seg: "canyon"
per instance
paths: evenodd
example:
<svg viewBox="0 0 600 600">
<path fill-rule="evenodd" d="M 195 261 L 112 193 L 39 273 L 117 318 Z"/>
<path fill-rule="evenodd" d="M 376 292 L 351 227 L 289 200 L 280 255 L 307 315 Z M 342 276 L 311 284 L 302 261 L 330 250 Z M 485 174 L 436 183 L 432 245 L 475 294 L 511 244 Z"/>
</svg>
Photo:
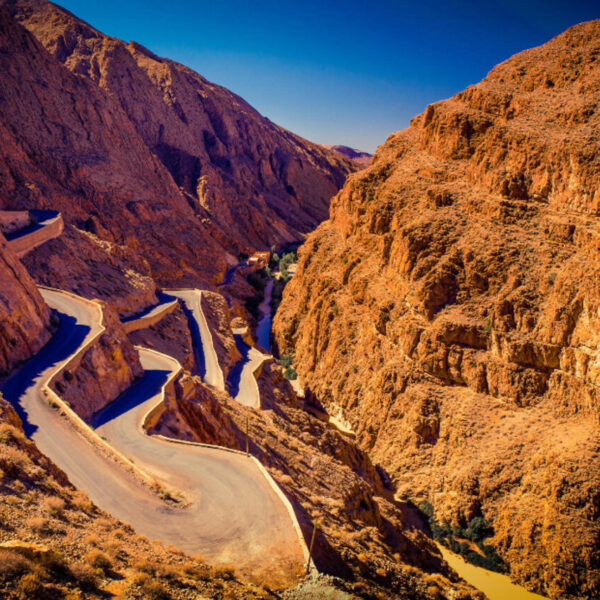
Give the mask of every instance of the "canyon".
<svg viewBox="0 0 600 600">
<path fill-rule="evenodd" d="M 600 69 L 600 20 L 582 24 L 495 67 L 482 82 L 428 108 L 371 154 L 345 146 L 313 144 L 273 123 L 232 92 L 138 44 L 107 36 L 59 6 L 44 0 L 0 0 L 0 595 L 7 598 L 132 598 L 483 600 L 485 596 L 446 545 L 498 571 L 507 594 L 534 592 L 550 599 L 588 600 L 600 593 L 600 410 L 597 393 L 600 298 L 597 285 Z"/>
</svg>

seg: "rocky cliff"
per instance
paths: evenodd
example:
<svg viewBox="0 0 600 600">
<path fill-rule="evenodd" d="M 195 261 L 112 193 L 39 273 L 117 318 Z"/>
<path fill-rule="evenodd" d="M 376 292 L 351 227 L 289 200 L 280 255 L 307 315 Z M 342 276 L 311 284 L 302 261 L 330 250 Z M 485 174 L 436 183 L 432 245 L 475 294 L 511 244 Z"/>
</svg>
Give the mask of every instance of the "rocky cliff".
<svg viewBox="0 0 600 600">
<path fill-rule="evenodd" d="M 62 212 L 67 226 L 62 238 L 40 248 L 26 258 L 31 275 L 43 281 L 48 280 L 76 291 L 81 287 L 102 298 L 125 296 L 135 300 L 134 290 L 153 290 L 153 281 L 191 278 L 202 281 L 214 279 L 225 266 L 225 252 L 211 237 L 211 225 L 203 223 L 196 217 L 168 172 L 144 143 L 118 103 L 91 80 L 73 74 L 51 56 L 30 33 L 1 10 L 0 17 L 0 129 L 3 142 L 0 151 L 1 186 L 0 203 L 2 208 L 51 208 Z"/>
<path fill-rule="evenodd" d="M 129 340 L 114 310 L 107 303 L 102 303 L 103 321 L 104 331 L 75 364 L 62 371 L 52 384 L 55 390 L 73 409 L 81 417 L 89 424 L 93 415 L 117 398 L 120 394 L 130 387 L 136 378 L 140 377 L 143 373 L 138 354 Z"/>
<path fill-rule="evenodd" d="M 294 355 L 301 381 L 323 404 L 341 406 L 364 448 L 391 471 L 399 497 L 431 501 L 438 519 L 464 525 L 473 516 L 482 515 L 495 526 L 492 541 L 519 582 L 553 598 L 593 598 L 600 592 L 600 405 L 597 357 L 600 349 L 600 290 L 598 286 L 600 217 L 600 20 L 575 26 L 546 44 L 517 55 L 492 70 L 484 80 L 449 99 L 432 105 L 405 130 L 392 135 L 376 154 L 369 168 L 352 176 L 332 204 L 330 217 L 301 248 L 297 273 L 287 288 L 274 325 L 280 352 Z"/>
<path fill-rule="evenodd" d="M 33 355 L 49 340 L 51 333 L 50 312 L 38 291 L 35 284 L 21 263 L 8 247 L 4 236 L 0 233 L 0 311 L 0 377 L 8 374 L 13 368 Z"/>
<path fill-rule="evenodd" d="M 321 421 L 294 407 L 295 394 L 276 363 L 267 360 L 258 379 L 265 410 L 257 411 L 242 406 L 225 393 L 210 389 L 197 377 L 183 376 L 175 382 L 173 397 L 167 400 L 166 409 L 151 432 L 168 436 L 244 450 L 248 427 L 250 452 L 264 464 L 292 502 L 305 538 L 310 541 L 313 520 L 321 523 L 314 547 L 314 557 L 320 571 L 342 578 L 337 584 L 354 598 L 373 598 L 391 600 L 429 600 L 447 598 L 458 600 L 479 600 L 483 596 L 458 579 L 442 560 L 436 548 L 422 533 L 416 513 L 405 504 L 393 502 L 380 474 L 367 455 L 347 439 Z M 330 595 L 316 589 L 309 598 L 326 598 Z"/>
<path fill-rule="evenodd" d="M 76 74 L 92 81 L 111 96 L 124 112 L 143 142 L 169 173 L 192 210 L 201 220 L 208 219 L 218 226 L 221 239 L 225 245 L 243 249 L 267 247 L 298 239 L 327 217 L 329 202 L 353 167 L 350 161 L 277 126 L 261 115 L 242 99 L 221 86 L 215 85 L 185 66 L 158 56 L 135 42 L 127 43 L 105 35 L 54 4 L 41 0 L 3 0 L 2 4 L 40 40 L 54 58 Z"/>
</svg>

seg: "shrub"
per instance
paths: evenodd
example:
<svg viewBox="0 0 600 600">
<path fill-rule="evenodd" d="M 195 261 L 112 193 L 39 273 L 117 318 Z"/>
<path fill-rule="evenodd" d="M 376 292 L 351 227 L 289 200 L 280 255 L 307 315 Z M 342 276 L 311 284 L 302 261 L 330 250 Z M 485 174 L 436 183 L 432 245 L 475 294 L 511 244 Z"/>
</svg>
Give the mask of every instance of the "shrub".
<svg viewBox="0 0 600 600">
<path fill-rule="evenodd" d="M 96 569 L 104 573 L 110 570 L 112 566 L 112 562 L 108 555 L 101 551 L 97 549 L 93 549 L 86 554 L 84 559 L 87 564 Z"/>
<path fill-rule="evenodd" d="M 25 574 L 32 570 L 34 566 L 32 562 L 19 553 L 5 549 L 0 549 L 0 581 L 14 581 L 20 576 Z"/>
<path fill-rule="evenodd" d="M 81 588 L 85 590 L 91 590 L 96 588 L 98 584 L 98 579 L 96 571 L 92 566 L 84 563 L 76 563 L 70 566 L 71 574 L 77 581 Z"/>
<path fill-rule="evenodd" d="M 429 501 L 425 500 L 418 505 L 418 509 L 428 518 L 432 518 L 434 513 L 434 509 L 432 504 Z"/>
<path fill-rule="evenodd" d="M 280 358 L 280 364 L 285 367 L 289 367 L 292 365 L 293 361 L 293 356 L 287 355 L 282 355 Z"/>
<path fill-rule="evenodd" d="M 291 380 L 296 380 L 297 378 L 297 374 L 294 368 L 292 367 L 288 367 L 283 374 L 286 379 Z"/>
<path fill-rule="evenodd" d="M 44 499 L 43 504 L 45 509 L 51 516 L 59 518 L 63 516 L 65 507 L 65 502 L 63 499 L 56 496 L 51 496 Z"/>
<path fill-rule="evenodd" d="M 77 490 L 77 491 L 73 493 L 71 500 L 73 507 L 84 512 L 89 514 L 93 512 L 94 508 L 93 504 L 87 495 L 81 490 Z"/>
<path fill-rule="evenodd" d="M 465 532 L 465 537 L 471 540 L 476 541 L 485 539 L 487 537 L 491 536 L 493 532 L 492 529 L 483 517 L 479 516 L 472 518 Z"/>
<path fill-rule="evenodd" d="M 42 517 L 32 517 L 26 521 L 26 525 L 30 528 L 32 532 L 41 535 L 46 535 L 52 533 L 52 528 L 51 528 L 48 520 Z"/>
<path fill-rule="evenodd" d="M 15 427 L 7 423 L 0 423 L 0 444 L 10 444 L 22 438 L 23 437 Z"/>
<path fill-rule="evenodd" d="M 134 576 L 134 584 L 141 589 L 144 599 L 153 600 L 166 600 L 171 597 L 165 587 L 159 582 L 154 580 L 151 576 L 146 573 L 139 573 Z"/>
<path fill-rule="evenodd" d="M 0 468 L 10 477 L 17 479 L 20 474 L 25 472 L 26 467 L 29 463 L 29 457 L 26 452 L 13 446 L 5 446 L 0 454 Z"/>
<path fill-rule="evenodd" d="M 42 599 L 44 596 L 44 586 L 38 573 L 33 573 L 33 572 L 25 575 L 20 579 L 17 585 L 17 591 L 18 597 L 24 600 L 31 600 Z"/>
<path fill-rule="evenodd" d="M 212 568 L 212 573 L 213 577 L 218 578 L 224 580 L 231 580 L 235 579 L 235 569 L 228 565 L 217 566 Z"/>
<path fill-rule="evenodd" d="M 491 333 L 492 329 L 492 324 L 490 316 L 489 318 L 488 316 L 484 324 L 484 330 L 488 335 Z"/>
</svg>

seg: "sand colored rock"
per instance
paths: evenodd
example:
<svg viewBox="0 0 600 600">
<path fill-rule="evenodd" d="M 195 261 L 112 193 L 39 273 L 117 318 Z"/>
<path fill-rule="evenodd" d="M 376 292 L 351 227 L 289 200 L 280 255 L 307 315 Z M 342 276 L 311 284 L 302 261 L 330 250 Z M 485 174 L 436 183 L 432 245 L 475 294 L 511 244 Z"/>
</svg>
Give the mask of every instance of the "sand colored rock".
<svg viewBox="0 0 600 600">
<path fill-rule="evenodd" d="M 347 146 L 339 145 L 321 145 L 325 148 L 333 151 L 349 159 L 362 167 L 367 167 L 371 163 L 372 155 L 366 152 L 355 149 Z"/>
<path fill-rule="evenodd" d="M 130 341 L 134 344 L 153 349 L 176 358 L 187 371 L 194 371 L 195 363 L 192 340 L 187 317 L 179 304 L 172 313 L 165 316 L 157 323 L 151 327 L 135 331 L 128 335 Z"/>
<path fill-rule="evenodd" d="M 521 53 L 498 66 L 481 82 L 448 100 L 431 105 L 404 131 L 394 133 L 378 151 L 370 168 L 352 176 L 332 203 L 330 219 L 311 234 L 301 250 L 297 273 L 287 288 L 273 327 L 280 352 L 294 355 L 302 384 L 325 405 L 340 406 L 363 446 L 391 472 L 401 498 L 430 499 L 439 515 L 457 524 L 481 513 L 496 527 L 493 542 L 510 565 L 512 576 L 529 588 L 554 598 L 592 598 L 600 591 L 599 455 L 600 415 L 596 358 L 599 348 L 598 230 L 600 65 L 600 21 L 578 25 L 544 45 Z"/>
<path fill-rule="evenodd" d="M 422 599 L 444 598 L 469 599 L 482 597 L 476 591 L 458 580 L 441 560 L 436 547 L 421 533 L 415 512 L 405 504 L 392 502 L 381 473 L 355 444 L 324 423 L 295 407 L 295 396 L 287 380 L 283 379 L 280 366 L 269 360 L 264 364 L 258 379 L 265 410 L 255 411 L 239 404 L 225 393 L 208 388 L 197 377 L 183 376 L 175 383 L 175 398 L 166 401 L 166 410 L 152 432 L 187 440 L 219 445 L 244 451 L 246 425 L 248 421 L 250 452 L 264 464 L 293 504 L 305 537 L 310 540 L 313 519 L 319 520 L 322 528 L 317 537 L 315 555 L 320 571 L 344 578 L 343 587 L 357 598 Z"/>
</svg>

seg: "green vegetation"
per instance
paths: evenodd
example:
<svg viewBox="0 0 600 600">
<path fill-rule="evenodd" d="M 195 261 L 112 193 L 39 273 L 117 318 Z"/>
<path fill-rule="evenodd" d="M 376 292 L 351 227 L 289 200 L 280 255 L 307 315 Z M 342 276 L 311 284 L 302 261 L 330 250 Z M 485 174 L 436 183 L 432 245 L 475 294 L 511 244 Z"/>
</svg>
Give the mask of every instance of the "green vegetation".
<svg viewBox="0 0 600 600">
<path fill-rule="evenodd" d="M 484 330 L 488 335 L 490 334 L 492 330 L 492 325 L 490 316 L 489 318 L 488 316 L 484 324 Z"/>
<path fill-rule="evenodd" d="M 282 355 L 279 360 L 280 360 L 281 365 L 285 367 L 289 367 L 292 365 L 293 361 L 293 356 L 289 355 Z"/>
<path fill-rule="evenodd" d="M 296 380 L 297 378 L 297 373 L 294 368 L 290 366 L 286 369 L 284 373 L 284 377 L 289 380 Z"/>
<path fill-rule="evenodd" d="M 432 536 L 435 540 L 461 556 L 468 562 L 492 571 L 503 573 L 508 572 L 508 566 L 498 554 L 493 546 L 485 544 L 484 540 L 493 535 L 493 529 L 482 516 L 473 517 L 465 529 L 459 525 L 451 526 L 448 522 L 440 523 L 436 521 L 433 506 L 426 500 L 419 504 L 418 508 L 422 516 L 427 520 Z M 477 547 L 477 551 L 473 546 Z"/>
</svg>

